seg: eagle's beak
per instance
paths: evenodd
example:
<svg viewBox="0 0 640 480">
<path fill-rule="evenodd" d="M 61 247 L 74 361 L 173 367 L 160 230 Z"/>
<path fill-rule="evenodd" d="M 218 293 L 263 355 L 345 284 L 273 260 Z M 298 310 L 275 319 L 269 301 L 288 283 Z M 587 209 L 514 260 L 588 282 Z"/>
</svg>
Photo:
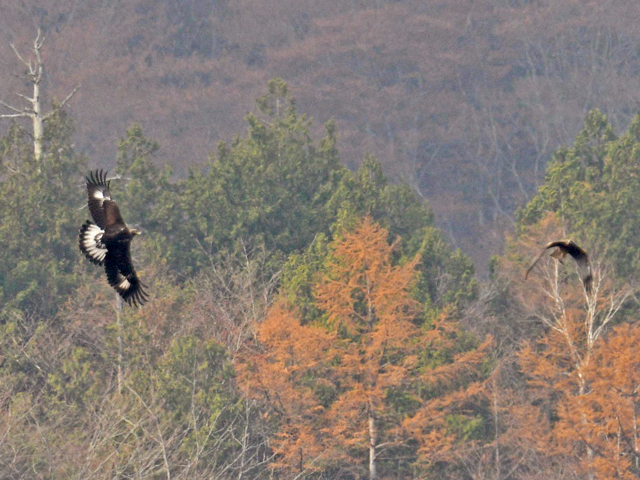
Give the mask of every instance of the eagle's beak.
<svg viewBox="0 0 640 480">
<path fill-rule="evenodd" d="M 134 228 L 130 230 L 132 235 L 141 235 L 142 233 L 141 231 Z"/>
</svg>

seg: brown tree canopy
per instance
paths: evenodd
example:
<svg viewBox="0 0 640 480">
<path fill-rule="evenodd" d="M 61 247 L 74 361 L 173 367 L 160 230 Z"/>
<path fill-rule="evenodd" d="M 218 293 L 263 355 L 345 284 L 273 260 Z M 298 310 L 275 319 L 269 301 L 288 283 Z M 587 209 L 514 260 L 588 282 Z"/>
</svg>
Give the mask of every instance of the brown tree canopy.
<svg viewBox="0 0 640 480">
<path fill-rule="evenodd" d="M 529 335 L 517 355 L 520 370 L 527 382 L 529 393 L 528 407 L 523 404 L 518 408 L 532 412 L 531 406 L 541 414 L 520 418 L 519 433 L 536 432 L 547 440 L 529 445 L 545 457 L 563 463 L 566 469 L 584 478 L 637 478 L 635 467 L 637 428 L 634 390 L 638 387 L 638 366 L 635 362 L 634 347 L 640 340 L 637 329 L 624 323 L 610 333 L 611 326 L 625 319 L 622 309 L 632 290 L 628 285 L 618 285 L 600 258 L 593 261 L 593 292 L 589 295 L 573 277 L 577 269 L 572 264 L 568 268 L 551 259 L 544 261 L 537 275 L 525 282 L 522 275 L 530 257 L 548 239 L 563 233 L 561 223 L 554 214 L 550 214 L 541 221 L 523 232 L 518 240 L 510 242 L 508 255 L 503 258 L 500 267 L 501 274 L 510 279 L 510 293 L 517 299 L 524 320 L 531 324 Z"/>
<path fill-rule="evenodd" d="M 412 298 L 411 289 L 415 276 L 416 257 L 401 265 L 395 265 L 392 259 L 394 246 L 387 243 L 388 231 L 367 218 L 333 242 L 331 255 L 315 286 L 316 305 L 325 315 L 310 324 L 282 299 L 269 311 L 266 319 L 258 328 L 259 349 L 247 352 L 238 367 L 246 395 L 269 402 L 277 431 L 273 440 L 278 456 L 273 466 L 298 472 L 330 466 L 363 475 L 368 452 L 370 478 L 375 478 L 379 457 L 394 447 L 406 448 L 413 437 L 427 450 L 446 448 L 455 438 L 444 435 L 446 414 L 482 389 L 482 383 L 468 381 L 484 359 L 484 346 L 455 356 L 454 362 L 436 368 L 425 366 L 425 349 L 450 347 L 453 341 L 446 336 L 455 329 L 444 312 L 436 327 L 419 323 L 420 304 Z M 419 385 L 444 392 L 446 398 L 437 401 L 419 394 Z M 393 392 L 402 392 L 411 408 L 403 414 Z M 423 440 L 434 436 L 443 440 L 439 446 Z M 361 462 L 353 464 L 353 458 L 362 458 Z M 405 421 L 408 415 L 414 418 L 412 422 Z"/>
</svg>

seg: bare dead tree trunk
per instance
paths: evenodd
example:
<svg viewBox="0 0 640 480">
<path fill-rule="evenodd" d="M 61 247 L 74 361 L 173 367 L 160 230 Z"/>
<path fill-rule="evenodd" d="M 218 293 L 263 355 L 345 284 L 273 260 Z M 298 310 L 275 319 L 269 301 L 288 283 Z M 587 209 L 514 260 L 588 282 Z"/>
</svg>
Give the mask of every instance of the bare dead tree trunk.
<svg viewBox="0 0 640 480">
<path fill-rule="evenodd" d="M 12 113 L 0 114 L 0 118 L 30 118 L 32 122 L 34 149 L 34 155 L 37 161 L 42 160 L 43 150 L 44 126 L 45 121 L 54 113 L 53 111 L 43 114 L 41 103 L 41 84 L 44 72 L 44 65 L 41 56 L 41 49 L 45 39 L 44 36 L 41 40 L 41 32 L 39 28 L 33 44 L 33 52 L 35 60 L 30 59 L 26 60 L 18 51 L 14 45 L 10 44 L 12 49 L 20 61 L 27 69 L 26 77 L 33 88 L 33 92 L 31 97 L 18 93 L 16 95 L 23 99 L 27 104 L 24 108 L 18 108 L 0 100 L 0 105 Z M 78 84 L 73 90 L 61 103 L 59 108 L 63 108 L 65 104 L 69 101 L 79 88 Z"/>
<path fill-rule="evenodd" d="M 375 411 L 375 407 L 373 402 L 369 397 L 368 404 L 368 419 L 369 441 L 369 480 L 377 480 L 377 464 L 376 459 L 377 437 L 377 433 Z M 372 290 L 372 286 L 368 277 L 366 278 L 367 288 L 367 293 L 368 309 L 367 316 L 369 332 L 373 332 L 374 320 L 374 309 L 371 297 Z M 372 389 L 376 382 L 375 378 L 371 378 L 370 382 Z"/>
<path fill-rule="evenodd" d="M 376 458 L 377 436 L 376 420 L 373 402 L 369 401 L 368 410 L 369 443 L 369 480 L 377 480 L 377 463 Z"/>
<path fill-rule="evenodd" d="M 584 396 L 586 393 L 586 383 L 581 373 L 579 373 L 580 384 L 579 391 L 579 396 Z M 586 444 L 586 454 L 589 464 L 590 465 L 592 464 L 594 456 L 594 451 L 592 447 L 588 444 Z M 591 465 L 587 474 L 587 480 L 594 480 L 595 476 L 592 466 Z M 582 413 L 582 423 L 586 425 L 588 422 L 586 414 Z"/>
<path fill-rule="evenodd" d="M 33 86 L 33 94 L 32 98 L 27 100 L 32 103 L 32 108 L 33 112 L 31 116 L 33 125 L 34 155 L 37 161 L 42 158 L 43 139 L 44 131 L 44 120 L 42 116 L 42 111 L 40 101 L 40 84 L 44 70 L 40 55 L 40 45 L 37 40 L 34 43 L 34 50 L 36 54 L 37 62 L 37 73 L 31 74 Z"/>
<path fill-rule="evenodd" d="M 567 350 L 573 363 L 573 368 L 578 377 L 579 387 L 577 397 L 588 395 L 589 385 L 584 372 L 589 365 L 596 345 L 610 323 L 614 319 L 626 300 L 634 290 L 627 285 L 618 292 L 608 294 L 609 298 L 605 305 L 599 306 L 597 299 L 604 294 L 604 282 L 606 274 L 601 264 L 595 262 L 592 268 L 593 272 L 593 290 L 590 294 L 584 291 L 585 298 L 584 311 L 584 333 L 587 341 L 582 345 L 568 322 L 567 308 L 560 290 L 559 262 L 553 262 L 552 272 L 547 272 L 548 286 L 545 291 L 548 297 L 553 300 L 554 307 L 550 316 L 544 314 L 539 317 L 546 325 L 561 335 L 566 343 Z M 595 456 L 595 450 L 585 441 L 585 451 L 587 462 L 591 465 Z M 595 472 L 591 466 L 585 478 L 591 480 L 595 479 Z M 583 425 L 588 425 L 587 415 L 583 412 L 581 421 Z"/>
</svg>

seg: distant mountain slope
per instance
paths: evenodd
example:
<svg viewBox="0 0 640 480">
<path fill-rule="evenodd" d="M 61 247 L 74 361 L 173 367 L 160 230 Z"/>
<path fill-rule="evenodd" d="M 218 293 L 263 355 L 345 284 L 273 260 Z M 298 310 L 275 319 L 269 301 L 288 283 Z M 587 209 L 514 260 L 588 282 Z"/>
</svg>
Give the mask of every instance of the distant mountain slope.
<svg viewBox="0 0 640 480">
<path fill-rule="evenodd" d="M 263 93 L 268 79 L 278 75 L 287 81 L 298 100 L 299 109 L 315 119 L 317 128 L 332 116 L 339 124 L 341 159 L 350 166 L 358 165 L 367 151 L 376 154 L 390 174 L 408 181 L 433 204 L 441 225 L 456 244 L 472 256 L 481 270 L 498 247 L 516 207 L 531 195 L 551 153 L 558 145 L 571 143 L 587 110 L 599 106 L 620 130 L 637 109 L 640 92 L 640 11 L 631 0 L 612 2 L 566 0 L 559 2 L 516 0 L 426 0 L 352 2 L 300 0 L 138 0 L 126 2 L 110 0 L 31 1 L 0 3 L 0 99 L 14 101 L 13 92 L 27 93 L 14 75 L 19 68 L 8 42 L 25 53 L 40 24 L 48 35 L 43 52 L 47 68 L 46 87 L 49 98 L 64 96 L 77 82 L 83 87 L 72 102 L 72 112 L 78 123 L 77 146 L 101 166 L 113 166 L 117 141 L 131 122 L 141 122 L 147 135 L 160 141 L 164 157 L 183 175 L 189 165 L 205 160 L 218 141 L 242 132 L 244 114 L 253 108 L 253 99 Z"/>
</svg>

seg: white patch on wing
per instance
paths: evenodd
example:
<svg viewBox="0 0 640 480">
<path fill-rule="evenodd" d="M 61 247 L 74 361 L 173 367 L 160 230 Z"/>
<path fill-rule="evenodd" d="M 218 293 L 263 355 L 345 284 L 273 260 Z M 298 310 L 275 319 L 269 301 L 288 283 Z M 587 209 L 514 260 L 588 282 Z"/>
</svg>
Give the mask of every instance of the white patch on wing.
<svg viewBox="0 0 640 480">
<path fill-rule="evenodd" d="M 95 189 L 93 193 L 93 198 L 98 200 L 102 202 L 101 203 L 106 199 L 107 200 L 111 200 L 111 198 L 109 195 L 105 195 L 103 191 L 99 189 Z"/>
<path fill-rule="evenodd" d="M 98 226 L 92 223 L 83 234 L 82 243 L 86 252 L 94 259 L 102 263 L 107 253 L 107 250 L 101 241 L 104 231 Z"/>
<path fill-rule="evenodd" d="M 87 229 L 87 234 L 94 236 L 100 235 L 100 236 L 105 232 L 99 226 L 95 224 L 91 224 Z"/>
<path fill-rule="evenodd" d="M 125 278 L 123 278 L 123 279 L 118 286 L 119 286 L 120 289 L 125 290 L 125 291 L 129 289 L 131 285 L 129 281 Z"/>
</svg>

